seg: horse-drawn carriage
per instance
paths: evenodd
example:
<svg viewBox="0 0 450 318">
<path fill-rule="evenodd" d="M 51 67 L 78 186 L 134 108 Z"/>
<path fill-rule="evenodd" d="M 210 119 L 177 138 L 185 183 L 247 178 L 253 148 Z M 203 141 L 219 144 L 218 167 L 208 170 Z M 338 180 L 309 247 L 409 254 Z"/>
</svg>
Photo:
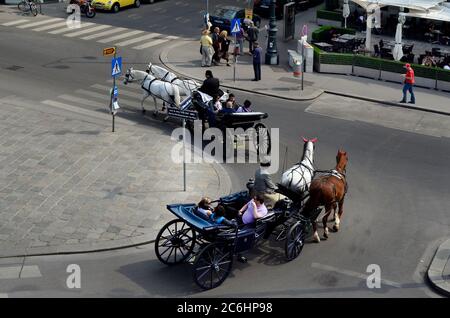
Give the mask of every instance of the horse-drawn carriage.
<svg viewBox="0 0 450 318">
<path fill-rule="evenodd" d="M 142 111 L 145 113 L 144 102 L 150 95 L 154 100 L 155 110 L 154 114 L 158 114 L 157 99 L 162 100 L 164 105 L 168 104 L 168 109 L 179 109 L 182 111 L 189 111 L 197 113 L 194 117 L 202 121 L 202 127 L 215 127 L 221 129 L 224 137 L 231 133 L 227 128 L 233 129 L 233 133 L 237 132 L 236 128 L 241 128 L 244 132 L 239 135 L 251 138 L 257 153 L 269 154 L 271 150 L 271 137 L 268 129 L 261 121 L 269 116 L 267 113 L 257 112 L 214 113 L 211 109 L 211 103 L 212 97 L 198 91 L 199 84 L 191 79 L 183 79 L 179 78 L 174 74 L 159 66 L 154 65 L 150 63 L 147 68 L 147 72 L 135 70 L 131 68 L 127 70 L 124 83 L 139 82 L 144 92 L 141 102 Z M 187 121 L 187 127 L 191 129 L 194 127 L 194 120 L 191 116 Z M 221 102 L 225 103 L 228 97 L 228 92 L 222 92 Z M 234 136 L 233 144 L 239 136 Z M 166 119 L 171 116 L 169 110 Z"/>
<path fill-rule="evenodd" d="M 177 218 L 165 224 L 158 234 L 155 243 L 155 251 L 159 260 L 166 265 L 173 265 L 185 262 L 193 265 L 192 272 L 195 283 L 203 289 L 210 289 L 219 286 L 231 272 L 234 256 L 238 254 L 252 249 L 262 238 L 267 239 L 272 235 L 279 241 L 285 241 L 285 256 L 288 261 L 295 259 L 301 252 L 308 234 L 311 230 L 312 219 L 301 214 L 302 207 L 307 196 L 298 196 L 280 186 L 279 192 L 285 195 L 293 195 L 292 199 L 288 198 L 278 201 L 276 205 L 268 214 L 251 225 L 244 225 L 228 226 L 215 223 L 198 213 L 196 204 L 172 204 L 167 206 L 168 210 L 174 214 Z M 215 201 L 226 209 L 234 211 L 238 210 L 251 199 L 250 195 L 251 191 L 250 186 L 248 191 L 243 191 L 222 197 Z M 320 213 L 320 208 L 316 213 Z"/>
</svg>

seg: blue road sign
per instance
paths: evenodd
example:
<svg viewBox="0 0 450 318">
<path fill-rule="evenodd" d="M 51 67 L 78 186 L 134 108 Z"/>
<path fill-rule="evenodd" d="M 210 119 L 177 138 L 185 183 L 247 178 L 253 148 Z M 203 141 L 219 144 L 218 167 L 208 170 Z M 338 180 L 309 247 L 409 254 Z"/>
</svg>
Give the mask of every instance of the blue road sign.
<svg viewBox="0 0 450 318">
<path fill-rule="evenodd" d="M 231 23 L 231 34 L 234 35 L 235 35 L 240 32 L 241 27 L 240 24 L 240 19 L 233 19 Z"/>
<path fill-rule="evenodd" d="M 118 97 L 118 88 L 116 85 L 113 90 L 113 97 L 116 98 Z"/>
<path fill-rule="evenodd" d="M 112 58 L 111 68 L 112 72 L 111 73 L 113 77 L 121 74 L 122 70 L 122 57 Z"/>
</svg>

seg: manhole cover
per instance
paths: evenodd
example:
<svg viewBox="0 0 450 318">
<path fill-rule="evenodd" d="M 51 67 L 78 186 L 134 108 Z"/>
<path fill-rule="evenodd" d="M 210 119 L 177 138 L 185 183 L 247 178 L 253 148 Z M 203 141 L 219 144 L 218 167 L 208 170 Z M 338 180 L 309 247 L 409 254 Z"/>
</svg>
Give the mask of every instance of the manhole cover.
<svg viewBox="0 0 450 318">
<path fill-rule="evenodd" d="M 7 67 L 5 67 L 5 69 L 13 71 L 16 71 L 23 68 L 23 67 L 15 65 Z"/>
</svg>

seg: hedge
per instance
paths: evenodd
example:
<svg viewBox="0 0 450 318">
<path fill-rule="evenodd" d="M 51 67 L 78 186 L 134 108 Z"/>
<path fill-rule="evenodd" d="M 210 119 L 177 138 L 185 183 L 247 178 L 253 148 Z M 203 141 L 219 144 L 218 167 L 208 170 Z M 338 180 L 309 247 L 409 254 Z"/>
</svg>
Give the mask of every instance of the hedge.
<svg viewBox="0 0 450 318">
<path fill-rule="evenodd" d="M 317 9 L 316 18 L 318 19 L 322 19 L 326 20 L 337 21 L 341 22 L 343 19 L 342 13 L 341 13 L 334 11 L 329 11 L 321 9 L 319 9 L 318 11 Z"/>
<path fill-rule="evenodd" d="M 405 71 L 404 66 L 406 62 L 402 62 L 378 58 L 355 54 L 349 54 L 325 52 L 321 50 L 312 43 L 314 50 L 314 61 L 317 66 L 317 61 L 322 64 L 345 65 L 350 65 L 389 72 L 398 73 L 404 73 Z M 433 79 L 450 82 L 450 71 L 439 68 L 429 67 L 417 64 L 411 64 L 417 77 Z"/>
<path fill-rule="evenodd" d="M 352 34 L 352 35 L 356 34 L 356 30 L 354 29 L 329 26 L 322 26 L 312 32 L 312 41 L 314 42 L 318 42 L 329 41 L 330 39 L 328 38 L 331 30 L 335 30 L 338 34 Z"/>
</svg>

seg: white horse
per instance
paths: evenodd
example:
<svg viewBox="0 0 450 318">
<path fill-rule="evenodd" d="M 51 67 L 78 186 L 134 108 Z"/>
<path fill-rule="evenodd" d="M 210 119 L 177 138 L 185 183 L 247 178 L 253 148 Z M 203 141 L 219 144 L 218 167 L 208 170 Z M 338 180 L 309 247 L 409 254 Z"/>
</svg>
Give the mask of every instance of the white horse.
<svg viewBox="0 0 450 318">
<path fill-rule="evenodd" d="M 124 83 L 125 85 L 129 83 L 138 81 L 144 91 L 143 97 L 141 101 L 142 112 L 145 113 L 144 102 L 147 97 L 152 96 L 154 100 L 155 110 L 154 115 L 156 116 L 158 112 L 156 97 L 172 105 L 179 107 L 180 103 L 180 91 L 178 86 L 171 83 L 166 82 L 159 80 L 153 76 L 143 71 L 135 70 L 131 68 L 126 71 Z"/>
<path fill-rule="evenodd" d="M 309 189 L 313 176 L 315 171 L 313 166 L 314 158 L 314 144 L 317 140 L 317 138 L 311 139 L 309 140 L 303 137 L 304 145 L 303 155 L 301 161 L 289 169 L 284 172 L 281 178 L 281 185 L 298 194 L 302 194 Z"/>
<path fill-rule="evenodd" d="M 180 94 L 183 96 L 191 96 L 192 92 L 197 90 L 201 85 L 197 82 L 191 79 L 182 79 L 178 78 L 175 74 L 160 66 L 154 65 L 150 62 L 147 67 L 147 72 L 153 75 L 157 78 L 163 81 L 172 83 L 176 85 L 180 88 Z"/>
</svg>

